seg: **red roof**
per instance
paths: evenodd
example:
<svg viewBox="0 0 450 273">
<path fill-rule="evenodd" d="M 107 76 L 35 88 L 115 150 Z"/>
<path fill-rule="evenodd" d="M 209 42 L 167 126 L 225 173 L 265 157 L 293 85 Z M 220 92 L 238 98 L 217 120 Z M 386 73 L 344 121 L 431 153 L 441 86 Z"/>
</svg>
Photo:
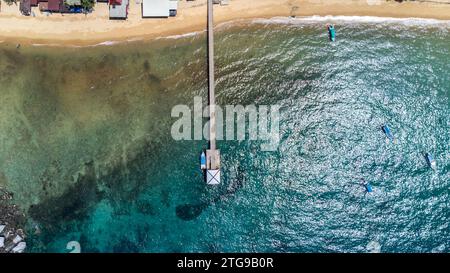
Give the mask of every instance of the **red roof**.
<svg viewBox="0 0 450 273">
<path fill-rule="evenodd" d="M 39 5 L 40 12 L 41 11 L 47 11 L 48 9 L 48 3 L 46 2 L 41 2 L 40 0 Z"/>
<path fill-rule="evenodd" d="M 59 11 L 60 9 L 60 4 L 62 0 L 48 0 L 48 10 L 51 11 Z"/>
<path fill-rule="evenodd" d="M 121 5 L 122 4 L 122 0 L 109 0 L 109 4 L 112 5 Z"/>
</svg>

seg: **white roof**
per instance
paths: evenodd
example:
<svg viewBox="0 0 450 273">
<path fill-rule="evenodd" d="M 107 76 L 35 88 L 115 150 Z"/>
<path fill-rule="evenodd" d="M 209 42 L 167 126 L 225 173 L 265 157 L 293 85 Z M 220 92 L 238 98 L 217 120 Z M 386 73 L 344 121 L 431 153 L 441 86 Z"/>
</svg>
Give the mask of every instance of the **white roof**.
<svg viewBox="0 0 450 273">
<path fill-rule="evenodd" d="M 110 18 L 125 19 L 127 18 L 127 8 L 129 1 L 130 0 L 122 0 L 122 4 L 120 5 L 109 5 L 109 16 Z"/>
<path fill-rule="evenodd" d="M 16 244 L 22 241 L 22 237 L 19 235 L 18 235 L 13 239 L 13 243 Z"/>
<path fill-rule="evenodd" d="M 21 242 L 15 246 L 12 250 L 13 253 L 21 253 L 25 250 L 26 246 L 26 243 L 25 242 Z"/>
<path fill-rule="evenodd" d="M 170 0 L 169 3 L 169 10 L 177 10 L 178 6 L 178 0 Z"/>
<path fill-rule="evenodd" d="M 142 17 L 169 17 L 169 0 L 143 0 L 142 5 Z"/>
<path fill-rule="evenodd" d="M 206 172 L 207 178 L 207 184 L 210 185 L 216 185 L 220 184 L 220 170 L 207 170 L 207 174 Z"/>
</svg>

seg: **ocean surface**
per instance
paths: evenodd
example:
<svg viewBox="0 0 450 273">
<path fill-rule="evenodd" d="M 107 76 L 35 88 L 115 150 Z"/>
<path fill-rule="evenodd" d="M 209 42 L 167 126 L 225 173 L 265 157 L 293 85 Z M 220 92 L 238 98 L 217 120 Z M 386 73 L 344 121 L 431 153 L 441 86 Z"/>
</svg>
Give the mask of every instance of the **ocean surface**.
<svg viewBox="0 0 450 273">
<path fill-rule="evenodd" d="M 450 252 L 450 22 L 412 19 L 387 19 L 363 17 L 313 17 L 296 19 L 280 18 L 223 24 L 217 27 L 216 39 L 217 99 L 219 105 L 280 105 L 280 144 L 277 151 L 261 152 L 260 143 L 252 141 L 218 141 L 222 156 L 222 184 L 217 187 L 205 186 L 199 166 L 199 152 L 207 146 L 207 141 L 174 141 L 170 133 L 172 124 L 171 109 L 178 104 L 194 105 L 193 96 L 207 97 L 206 37 L 204 33 L 89 47 L 23 46 L 7 43 L 0 44 L 0 186 L 14 193 L 14 201 L 27 215 L 28 252 L 69 252 L 68 242 L 77 241 L 84 252 Z M 329 43 L 325 23 L 334 23 L 337 30 L 337 42 Z M 434 153 L 437 163 L 437 171 L 430 170 L 424 157 L 425 152 Z M 388 123 L 397 139 L 388 143 L 380 127 Z M 372 183 L 373 192 L 367 195 L 361 179 Z"/>
</svg>

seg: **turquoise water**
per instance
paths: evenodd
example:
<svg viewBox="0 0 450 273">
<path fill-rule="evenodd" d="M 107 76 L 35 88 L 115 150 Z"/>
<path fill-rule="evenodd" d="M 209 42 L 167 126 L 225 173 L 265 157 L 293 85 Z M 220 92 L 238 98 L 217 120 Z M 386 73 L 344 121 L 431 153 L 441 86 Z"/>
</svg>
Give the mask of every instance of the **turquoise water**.
<svg viewBox="0 0 450 273">
<path fill-rule="evenodd" d="M 450 25 L 445 22 L 426 21 L 330 19 L 337 27 L 337 41 L 329 44 L 323 18 L 290 20 L 280 19 L 222 25 L 216 35 L 217 97 L 219 105 L 237 104 L 280 105 L 280 146 L 276 152 L 262 152 L 258 142 L 219 141 L 222 157 L 223 184 L 215 188 L 204 185 L 198 164 L 198 152 L 207 146 L 207 141 L 175 141 L 170 138 L 171 108 L 180 103 L 192 105 L 194 95 L 206 96 L 205 36 L 201 34 L 177 39 L 166 39 L 105 47 L 61 49 L 25 48 L 18 52 L 10 45 L 4 45 L 0 79 L 4 90 L 1 126 L 1 133 L 0 167 L 7 181 L 5 185 L 15 193 L 16 202 L 29 214 L 29 252 L 67 252 L 66 243 L 78 240 L 84 252 L 364 252 L 369 245 L 378 244 L 383 252 L 449 252 L 450 120 Z M 397 139 L 394 143 L 387 143 L 380 126 L 388 123 Z M 433 152 L 437 161 L 437 172 L 429 170 L 423 152 Z M 374 192 L 366 195 L 361 178 L 371 182 Z"/>
</svg>

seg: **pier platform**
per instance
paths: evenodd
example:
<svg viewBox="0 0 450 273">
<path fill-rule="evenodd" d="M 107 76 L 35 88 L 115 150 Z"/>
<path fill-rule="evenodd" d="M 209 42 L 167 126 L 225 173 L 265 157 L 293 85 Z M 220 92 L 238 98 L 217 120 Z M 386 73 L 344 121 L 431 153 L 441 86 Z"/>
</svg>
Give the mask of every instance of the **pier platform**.
<svg viewBox="0 0 450 273">
<path fill-rule="evenodd" d="M 208 185 L 216 185 L 220 184 L 221 180 L 220 163 L 220 151 L 218 150 L 207 150 L 206 152 L 207 164 L 206 177 L 206 181 Z"/>
</svg>

